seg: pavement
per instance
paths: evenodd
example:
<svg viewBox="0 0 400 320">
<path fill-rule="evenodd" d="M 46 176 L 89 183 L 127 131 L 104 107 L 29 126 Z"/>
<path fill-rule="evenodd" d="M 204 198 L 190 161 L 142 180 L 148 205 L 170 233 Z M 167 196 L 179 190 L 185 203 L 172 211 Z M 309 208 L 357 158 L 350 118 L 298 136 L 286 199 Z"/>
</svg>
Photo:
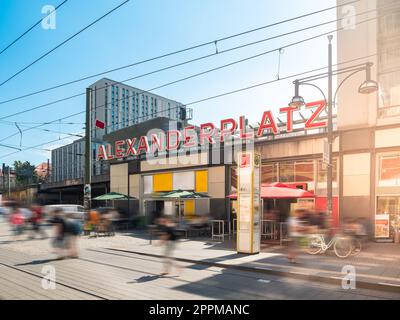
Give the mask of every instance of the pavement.
<svg viewBox="0 0 400 320">
<path fill-rule="evenodd" d="M 379 243 L 371 242 L 367 244 L 359 254 L 351 256 L 345 259 L 340 259 L 331 251 L 318 255 L 310 255 L 306 253 L 300 253 L 298 261 L 295 265 L 288 263 L 286 247 L 275 245 L 264 246 L 261 253 L 255 255 L 237 254 L 232 241 L 216 242 L 205 239 L 203 240 L 186 240 L 180 241 L 174 255 L 176 260 L 233 269 L 250 271 L 288 277 L 330 283 L 340 285 L 349 268 L 354 268 L 356 287 L 400 293 L 400 245 L 391 243 Z M 136 234 L 138 244 L 135 248 L 123 246 L 119 246 L 115 244 L 108 247 L 110 249 L 156 257 L 163 257 L 163 248 L 150 245 L 146 234 Z"/>
<path fill-rule="evenodd" d="M 318 256 L 301 255 L 299 264 L 294 266 L 287 263 L 284 248 L 277 246 L 266 246 L 261 253 L 256 255 L 235 254 L 232 241 L 217 242 L 206 239 L 180 241 L 174 253 L 180 267 L 169 276 L 160 276 L 163 264 L 163 247 L 157 246 L 157 240 L 150 244 L 147 234 L 139 231 L 120 233 L 113 237 L 81 238 L 79 242 L 80 252 L 80 259 L 56 260 L 49 239 L 37 240 L 30 240 L 24 235 L 17 239 L 11 235 L 6 224 L 0 222 L 0 299 L 186 299 L 400 299 L 400 290 L 398 290 L 400 251 L 398 245 L 390 244 L 371 244 L 369 248 L 354 257 L 343 260 L 329 254 Z M 344 275 L 341 271 L 344 265 L 353 265 L 356 270 L 356 289 L 346 290 L 342 288 L 341 283 Z M 43 288 L 43 280 L 48 266 L 55 268 L 57 277 L 57 290 L 48 290 Z M 368 287 L 365 283 L 373 285 Z"/>
</svg>

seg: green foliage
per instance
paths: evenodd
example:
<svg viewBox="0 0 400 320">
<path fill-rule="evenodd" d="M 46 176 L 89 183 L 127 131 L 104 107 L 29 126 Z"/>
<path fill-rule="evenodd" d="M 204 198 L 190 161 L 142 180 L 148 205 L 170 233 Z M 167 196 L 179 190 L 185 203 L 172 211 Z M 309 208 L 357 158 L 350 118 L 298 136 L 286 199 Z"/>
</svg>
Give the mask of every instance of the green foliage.
<svg viewBox="0 0 400 320">
<path fill-rule="evenodd" d="M 33 165 L 28 161 L 23 162 L 18 160 L 14 162 L 15 173 L 16 177 L 16 184 L 21 186 L 22 185 L 26 185 L 38 182 L 38 178 L 35 172 L 35 166 Z"/>
</svg>

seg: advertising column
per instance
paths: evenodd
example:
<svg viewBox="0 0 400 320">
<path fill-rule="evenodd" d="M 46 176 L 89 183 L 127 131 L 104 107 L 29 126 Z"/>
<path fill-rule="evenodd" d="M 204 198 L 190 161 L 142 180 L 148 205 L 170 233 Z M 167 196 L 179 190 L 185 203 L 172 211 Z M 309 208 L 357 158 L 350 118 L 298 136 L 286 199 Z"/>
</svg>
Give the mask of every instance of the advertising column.
<svg viewBox="0 0 400 320">
<path fill-rule="evenodd" d="M 243 152 L 238 154 L 238 198 L 237 235 L 237 252 L 252 254 L 259 253 L 260 249 L 260 237 L 261 231 L 260 220 L 260 181 L 261 159 L 260 155 L 253 152 Z"/>
</svg>

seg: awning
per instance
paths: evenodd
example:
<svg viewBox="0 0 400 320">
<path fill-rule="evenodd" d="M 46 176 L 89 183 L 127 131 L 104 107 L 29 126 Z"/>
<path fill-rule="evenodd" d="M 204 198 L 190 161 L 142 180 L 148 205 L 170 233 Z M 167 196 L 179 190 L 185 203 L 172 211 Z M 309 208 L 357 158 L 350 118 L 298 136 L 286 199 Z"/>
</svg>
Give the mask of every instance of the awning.
<svg viewBox="0 0 400 320">
<path fill-rule="evenodd" d="M 119 193 L 115 192 L 111 192 L 94 198 L 91 200 L 105 200 L 103 201 L 112 200 L 126 200 L 131 199 L 129 200 L 134 200 L 137 198 L 131 197 L 127 197 L 129 196 Z"/>
<path fill-rule="evenodd" d="M 193 191 L 179 190 L 175 190 L 177 191 L 173 191 L 163 194 L 155 196 L 158 198 L 167 199 L 196 199 L 209 198 L 209 196 L 205 194 L 199 193 Z"/>
<path fill-rule="evenodd" d="M 275 183 L 271 184 L 261 184 L 261 198 L 266 199 L 283 199 L 304 198 L 311 198 L 315 197 L 314 193 L 305 190 L 294 188 L 282 183 Z M 228 198 L 233 199 L 237 199 L 237 194 L 235 193 L 228 196 Z"/>
</svg>

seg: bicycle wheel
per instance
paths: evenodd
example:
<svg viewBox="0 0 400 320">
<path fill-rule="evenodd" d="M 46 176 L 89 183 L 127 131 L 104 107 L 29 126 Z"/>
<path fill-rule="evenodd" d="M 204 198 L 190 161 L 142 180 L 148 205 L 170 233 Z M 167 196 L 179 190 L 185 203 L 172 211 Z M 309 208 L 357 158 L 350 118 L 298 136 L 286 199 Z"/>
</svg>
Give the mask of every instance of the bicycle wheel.
<svg viewBox="0 0 400 320">
<path fill-rule="evenodd" d="M 346 258 L 352 253 L 353 249 L 353 247 L 350 239 L 345 237 L 339 237 L 341 238 L 337 238 L 334 244 L 334 250 L 336 255 L 340 258 Z"/>
<path fill-rule="evenodd" d="M 317 236 L 310 236 L 308 239 L 307 252 L 310 254 L 314 255 L 320 253 L 322 250 L 322 241 L 321 237 Z"/>
<path fill-rule="evenodd" d="M 359 254 L 360 253 L 362 248 L 362 244 L 361 240 L 356 238 L 357 239 L 353 239 L 353 243 L 352 254 L 355 255 Z"/>
</svg>

